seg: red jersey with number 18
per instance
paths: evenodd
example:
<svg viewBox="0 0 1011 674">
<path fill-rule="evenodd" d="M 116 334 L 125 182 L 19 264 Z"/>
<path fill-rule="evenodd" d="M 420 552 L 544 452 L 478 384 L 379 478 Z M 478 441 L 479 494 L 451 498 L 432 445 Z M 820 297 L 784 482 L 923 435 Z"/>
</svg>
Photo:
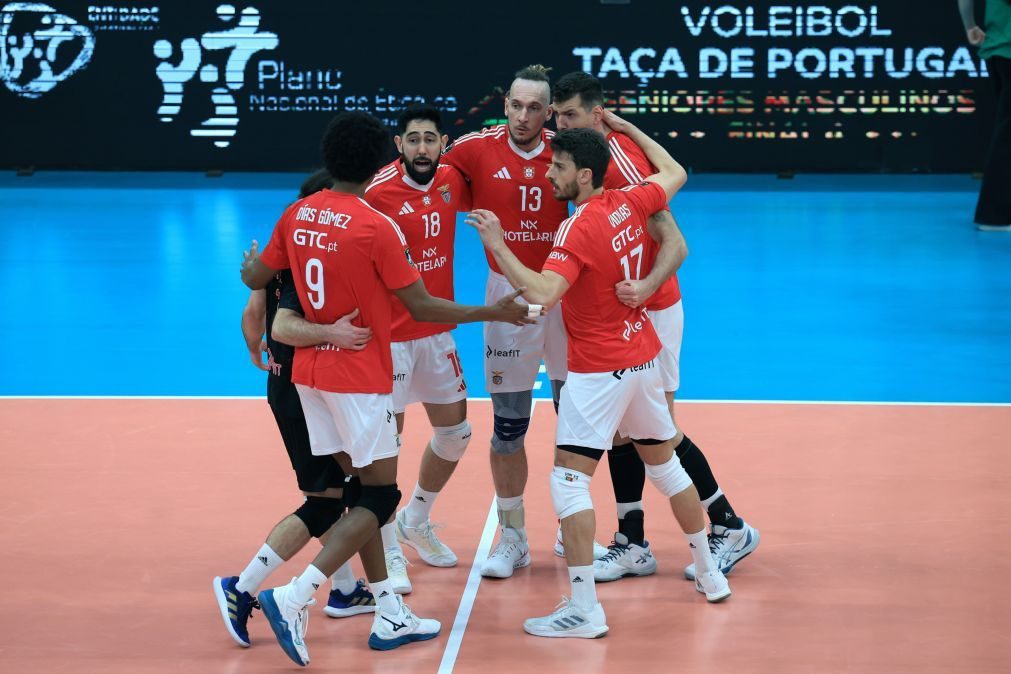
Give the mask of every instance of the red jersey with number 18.
<svg viewBox="0 0 1011 674">
<path fill-rule="evenodd" d="M 395 219 L 409 245 L 413 261 L 431 295 L 449 300 L 454 300 L 453 265 L 456 213 L 471 210 L 470 188 L 460 173 L 452 166 L 438 165 L 434 178 L 426 185 L 417 184 L 406 172 L 399 159 L 379 171 L 365 192 L 365 200 L 378 210 Z M 454 325 L 416 322 L 400 300 L 394 296 L 392 300 L 393 306 L 392 341 L 397 342 L 415 340 L 449 331 Z"/>
<path fill-rule="evenodd" d="M 571 372 L 587 373 L 606 372 L 640 365 L 654 358 L 660 350 L 661 345 L 645 308 L 633 309 L 621 303 L 615 294 L 615 285 L 625 278 L 638 278 L 643 269 L 645 245 L 649 236 L 646 230 L 646 219 L 666 204 L 666 193 L 656 183 L 645 183 L 620 190 L 608 190 L 583 202 L 559 229 L 555 245 L 542 269 L 560 274 L 571 284 L 562 300 L 562 313 L 568 337 L 568 365 Z"/>
<path fill-rule="evenodd" d="M 568 215 L 567 203 L 554 199 L 552 186 L 545 176 L 553 157 L 549 142 L 555 133 L 542 129 L 540 143 L 528 152 L 519 149 L 511 139 L 506 125 L 499 125 L 489 129 L 460 137 L 443 157 L 444 162 L 457 168 L 470 182 L 474 207 L 494 212 L 501 222 L 505 241 L 509 248 L 527 268 L 540 269 L 552 247 L 556 229 Z M 486 252 L 489 265 L 494 272 L 501 273 L 492 255 Z"/>
<path fill-rule="evenodd" d="M 655 168 L 638 145 L 627 135 L 612 131 L 607 137 L 611 158 L 605 177 L 604 185 L 605 189 L 620 189 L 627 186 L 640 184 L 648 176 L 656 172 Z M 647 301 L 645 306 L 651 310 L 662 310 L 670 307 L 682 299 L 676 274 L 665 282 L 660 287 Z M 647 248 L 648 259 L 652 265 L 660 245 L 649 236 Z M 650 267 L 646 267 L 643 274 L 648 273 Z"/>
<path fill-rule="evenodd" d="M 344 393 L 388 393 L 392 391 L 393 372 L 391 354 L 391 307 L 389 291 L 409 286 L 420 278 L 410 261 L 406 242 L 396 223 L 357 196 L 325 189 L 295 203 L 287 209 L 275 226 L 272 236 L 260 258 L 265 265 L 277 270 L 291 268 L 296 288 L 307 320 L 319 324 L 330 324 L 357 308 L 360 312 L 353 324 L 372 328 L 373 337 L 362 351 L 344 350 L 328 345 L 296 349 L 291 381 L 324 391 Z"/>
</svg>

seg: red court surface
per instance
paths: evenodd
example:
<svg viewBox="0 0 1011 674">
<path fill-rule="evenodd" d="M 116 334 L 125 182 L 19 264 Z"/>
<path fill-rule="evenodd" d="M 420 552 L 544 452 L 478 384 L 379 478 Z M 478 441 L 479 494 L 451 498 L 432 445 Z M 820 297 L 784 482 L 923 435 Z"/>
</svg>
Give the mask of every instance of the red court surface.
<svg viewBox="0 0 1011 674">
<path fill-rule="evenodd" d="M 441 535 L 462 559 L 459 568 L 427 568 L 407 550 L 415 590 L 407 601 L 418 614 L 443 620 L 442 637 L 382 654 L 366 648 L 370 617 L 331 620 L 314 606 L 307 639 L 314 671 L 395 672 L 544 672 L 990 672 L 1011 670 L 1011 528 L 1006 487 L 1011 469 L 1011 407 L 742 404 L 680 404 L 678 421 L 705 452 L 737 512 L 762 531 L 762 544 L 730 576 L 733 598 L 710 606 L 681 575 L 689 556 L 667 506 L 647 484 L 647 533 L 660 564 L 658 575 L 599 586 L 612 632 L 597 641 L 537 639 L 521 632 L 523 618 L 548 613 L 568 590 L 563 561 L 550 552 L 556 525 L 548 491 L 554 416 L 549 403 L 538 404 L 528 439 L 531 474 L 525 507 L 534 563 L 507 581 L 481 581 L 458 650 L 447 647 L 462 598 L 493 497 L 485 444 L 492 421 L 488 402 L 471 405 L 475 441 L 436 507 L 433 520 L 447 523 Z M 4 580 L 0 616 L 0 672 L 269 672 L 298 670 L 277 647 L 264 617 L 255 613 L 250 625 L 253 648 L 240 650 L 226 634 L 211 593 L 212 576 L 238 574 L 275 522 L 299 505 L 299 496 L 265 400 L 34 400 L 0 399 L 0 564 Z M 400 484 L 409 494 L 429 430 L 419 407 L 409 411 Z M 599 540 L 607 542 L 615 525 L 606 466 L 602 466 L 593 485 Z M 302 570 L 316 548 L 314 543 L 267 583 L 282 584 Z"/>
</svg>

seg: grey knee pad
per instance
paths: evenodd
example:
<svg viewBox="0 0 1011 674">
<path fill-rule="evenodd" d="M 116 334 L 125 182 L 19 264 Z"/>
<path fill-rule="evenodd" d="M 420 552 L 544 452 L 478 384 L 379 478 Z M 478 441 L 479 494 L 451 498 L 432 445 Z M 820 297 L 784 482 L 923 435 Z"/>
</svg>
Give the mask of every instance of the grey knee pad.
<svg viewBox="0 0 1011 674">
<path fill-rule="evenodd" d="M 500 455 L 510 455 L 514 454 L 523 447 L 525 435 L 529 425 L 532 402 L 532 391 L 521 391 L 520 392 L 498 393 L 491 393 L 494 418 L 494 430 L 491 442 L 492 451 Z"/>
</svg>

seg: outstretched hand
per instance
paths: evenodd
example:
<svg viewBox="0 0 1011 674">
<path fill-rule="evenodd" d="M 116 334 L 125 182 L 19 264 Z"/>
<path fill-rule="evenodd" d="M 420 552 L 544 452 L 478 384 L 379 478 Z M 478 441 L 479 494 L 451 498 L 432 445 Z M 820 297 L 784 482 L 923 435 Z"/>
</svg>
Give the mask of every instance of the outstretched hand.
<svg viewBox="0 0 1011 674">
<path fill-rule="evenodd" d="M 504 238 L 500 220 L 493 212 L 483 209 L 476 209 L 467 215 L 465 222 L 477 230 L 484 246 L 489 249 L 504 242 Z"/>
<path fill-rule="evenodd" d="M 510 323 L 517 326 L 537 324 L 536 318 L 543 314 L 543 308 L 538 305 L 529 305 L 514 301 L 525 292 L 527 288 L 520 288 L 501 299 L 493 305 L 496 316 L 493 320 Z"/>
</svg>

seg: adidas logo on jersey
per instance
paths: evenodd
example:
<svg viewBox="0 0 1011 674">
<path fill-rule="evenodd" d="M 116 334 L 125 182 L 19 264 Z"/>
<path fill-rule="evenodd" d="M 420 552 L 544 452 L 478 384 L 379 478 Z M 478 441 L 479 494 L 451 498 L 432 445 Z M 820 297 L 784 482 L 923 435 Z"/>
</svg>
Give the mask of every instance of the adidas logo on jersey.
<svg viewBox="0 0 1011 674">
<path fill-rule="evenodd" d="M 409 214 L 415 212 L 408 202 L 404 202 L 402 209 L 400 210 L 398 214 L 403 215 Z"/>
<path fill-rule="evenodd" d="M 511 176 L 507 168 L 504 165 L 500 170 L 493 175 L 493 178 L 510 180 Z"/>
</svg>

